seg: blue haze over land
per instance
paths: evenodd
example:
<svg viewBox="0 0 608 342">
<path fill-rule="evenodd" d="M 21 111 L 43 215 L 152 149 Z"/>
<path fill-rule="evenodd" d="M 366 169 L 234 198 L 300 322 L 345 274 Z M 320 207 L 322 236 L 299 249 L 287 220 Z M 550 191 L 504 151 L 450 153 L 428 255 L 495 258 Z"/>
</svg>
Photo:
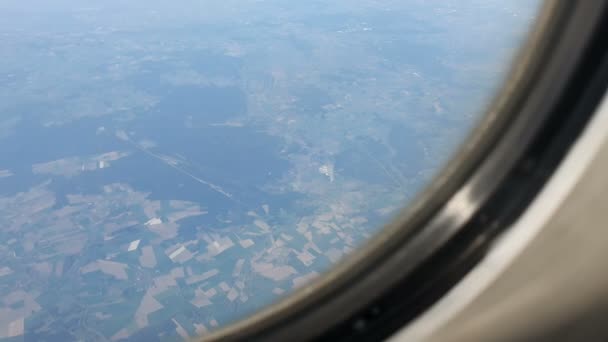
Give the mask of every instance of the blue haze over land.
<svg viewBox="0 0 608 342">
<path fill-rule="evenodd" d="M 0 3 L 0 261 L 0 341 L 124 341 L 178 341 L 203 335 L 265 307 L 316 278 L 371 237 L 422 189 L 465 137 L 504 78 L 512 58 L 535 17 L 537 1 L 339 1 L 183 1 L 178 5 L 161 1 L 8 1 Z"/>
</svg>

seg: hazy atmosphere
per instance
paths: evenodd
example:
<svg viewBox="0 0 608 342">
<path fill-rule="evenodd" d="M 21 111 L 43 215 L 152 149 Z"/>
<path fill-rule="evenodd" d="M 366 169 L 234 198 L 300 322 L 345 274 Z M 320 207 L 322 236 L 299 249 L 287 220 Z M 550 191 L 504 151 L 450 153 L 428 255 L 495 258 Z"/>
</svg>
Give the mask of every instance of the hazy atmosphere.
<svg viewBox="0 0 608 342">
<path fill-rule="evenodd" d="M 422 189 L 463 140 L 499 86 L 535 15 L 535 1 L 290 1 L 286 0 L 162 1 L 4 1 L 0 2 L 0 262 L 0 341 L 181 341 L 206 333 L 252 313 L 309 282 L 361 245 Z"/>
</svg>

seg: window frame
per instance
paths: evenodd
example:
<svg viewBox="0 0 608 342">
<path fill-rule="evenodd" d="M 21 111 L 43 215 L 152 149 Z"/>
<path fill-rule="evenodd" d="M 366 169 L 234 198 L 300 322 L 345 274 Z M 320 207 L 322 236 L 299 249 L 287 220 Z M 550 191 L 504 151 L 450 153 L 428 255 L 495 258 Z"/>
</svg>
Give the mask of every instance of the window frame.
<svg viewBox="0 0 608 342">
<path fill-rule="evenodd" d="M 602 32 L 606 31 L 606 1 L 567 1 L 555 0 L 544 3 L 537 21 L 514 63 L 507 79 L 477 126 L 452 159 L 426 189 L 392 222 L 388 224 L 365 244 L 316 280 L 276 303 L 242 320 L 202 338 L 209 341 L 222 340 L 308 340 L 314 338 L 333 340 L 378 339 L 384 338 L 427 308 L 468 272 L 485 254 L 494 240 L 523 210 L 546 181 L 573 141 L 583 129 L 599 99 L 585 94 L 589 87 L 604 91 L 605 83 L 592 81 L 598 72 L 597 60 L 603 58 L 606 48 L 601 45 Z"/>
</svg>

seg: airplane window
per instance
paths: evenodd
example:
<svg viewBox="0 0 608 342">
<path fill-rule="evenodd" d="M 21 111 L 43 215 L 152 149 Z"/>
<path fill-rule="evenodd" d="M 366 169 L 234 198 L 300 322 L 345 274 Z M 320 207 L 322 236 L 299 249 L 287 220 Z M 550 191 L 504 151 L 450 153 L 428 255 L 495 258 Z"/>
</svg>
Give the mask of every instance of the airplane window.
<svg viewBox="0 0 608 342">
<path fill-rule="evenodd" d="M 323 275 L 369 239 L 419 192 L 450 158 L 482 114 L 508 72 L 512 60 L 538 14 L 540 1 L 328 1 L 244 0 L 163 2 L 159 1 L 4 1 L 0 7 L 0 338 L 53 341 L 189 340 L 252 314 Z"/>
</svg>

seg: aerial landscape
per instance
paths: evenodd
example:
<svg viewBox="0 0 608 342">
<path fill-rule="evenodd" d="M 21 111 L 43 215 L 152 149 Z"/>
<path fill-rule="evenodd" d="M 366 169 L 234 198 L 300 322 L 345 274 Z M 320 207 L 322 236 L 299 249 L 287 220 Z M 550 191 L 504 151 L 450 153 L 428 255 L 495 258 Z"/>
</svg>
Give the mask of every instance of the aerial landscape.
<svg viewBox="0 0 608 342">
<path fill-rule="evenodd" d="M 0 3 L 0 275 L 0 341 L 183 341 L 211 332 L 267 306 L 317 278 L 370 238 L 425 186 L 463 141 L 508 72 L 510 63 L 536 15 L 536 1 L 356 1 L 227 0 L 223 1 L 95 1 L 22 2 L 10 0 Z"/>
</svg>

